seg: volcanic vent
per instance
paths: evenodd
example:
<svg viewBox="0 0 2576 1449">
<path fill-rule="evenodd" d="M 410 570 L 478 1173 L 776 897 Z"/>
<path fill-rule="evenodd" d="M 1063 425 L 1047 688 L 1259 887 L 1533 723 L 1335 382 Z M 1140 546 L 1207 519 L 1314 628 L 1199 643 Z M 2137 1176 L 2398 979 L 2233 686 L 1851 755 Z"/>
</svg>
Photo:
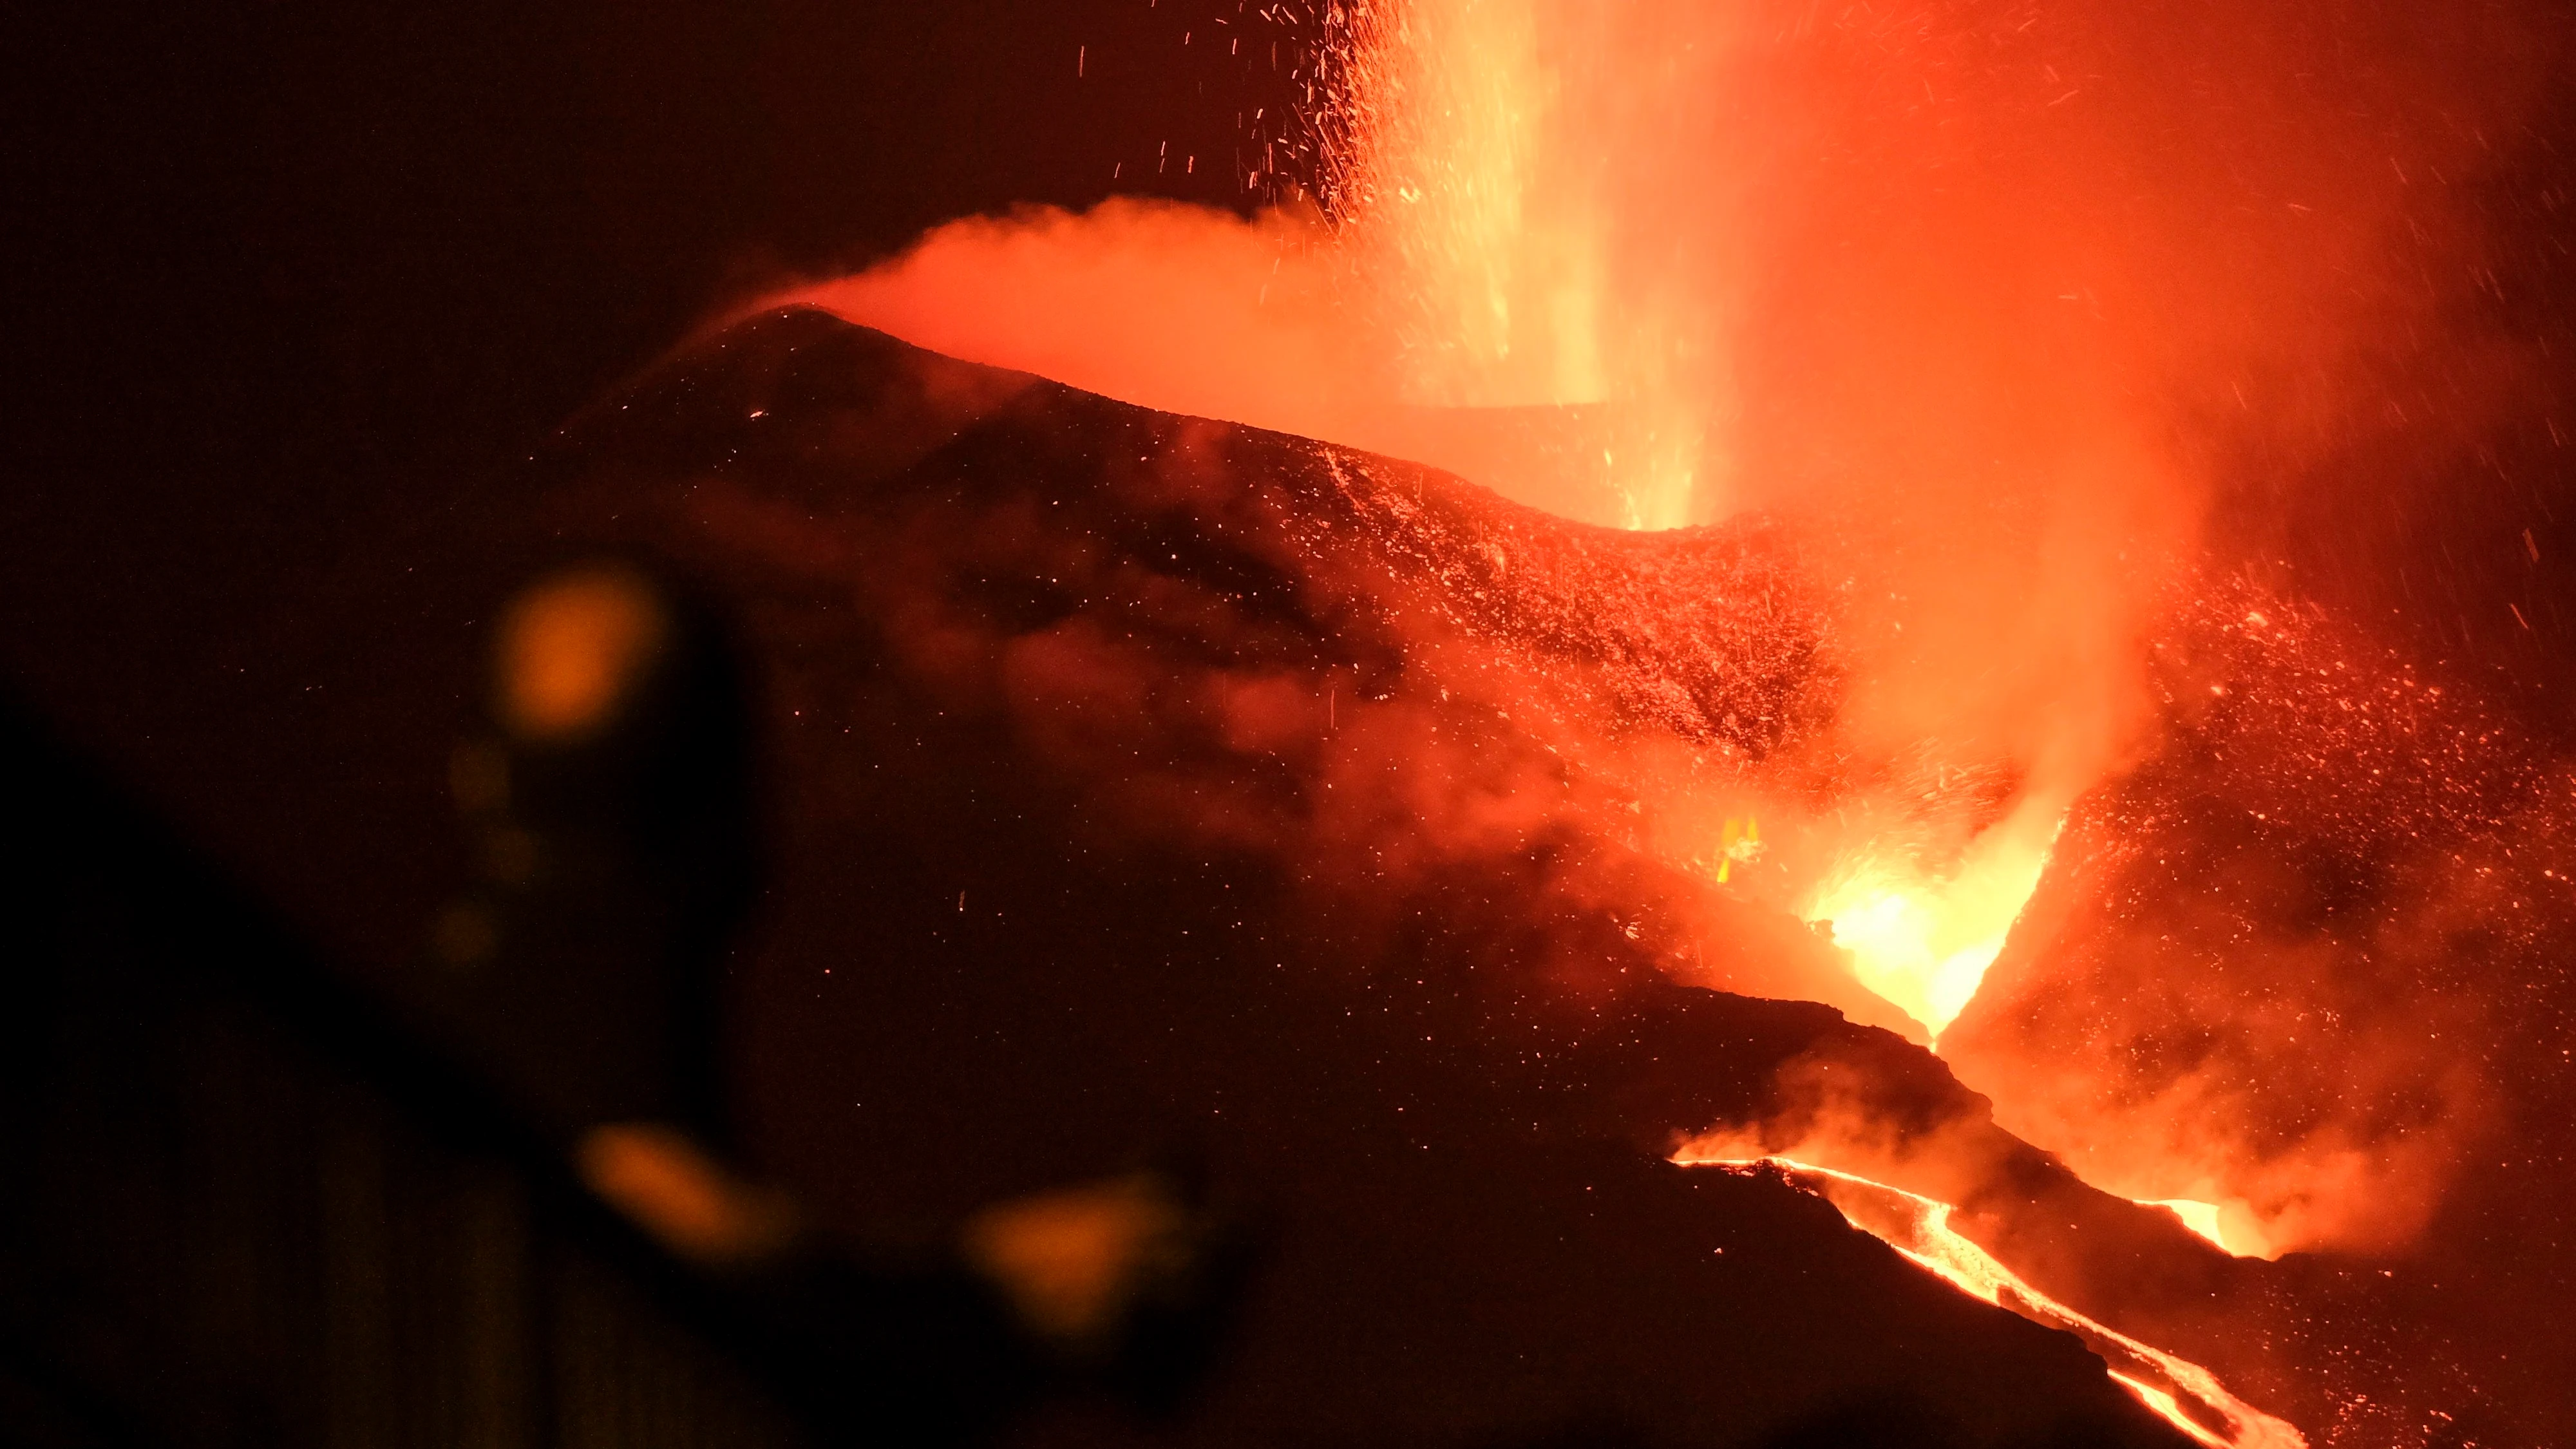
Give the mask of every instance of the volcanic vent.
<svg viewBox="0 0 2576 1449">
<path fill-rule="evenodd" d="M 571 533 L 676 559 L 738 603 L 766 678 L 790 815 L 785 878 L 750 990 L 754 1033 L 782 1047 L 756 1065 L 752 1117 L 807 1121 L 817 1092 L 859 1104 L 847 1124 L 767 1150 L 859 1214 L 935 1215 L 1131 1145 L 1138 1121 L 1190 1136 L 1225 1175 L 1280 1196 L 1293 1266 L 1204 1426 L 1212 1441 L 1292 1442 L 1339 1431 L 1468 1443 L 1605 1417 L 1654 1442 L 1748 1442 L 1830 1401 L 1889 1394 L 1985 1443 L 2053 1431 L 2145 1435 L 2148 1407 L 2203 1438 L 2293 1443 L 2273 1414 L 2328 1424 L 2353 1375 L 2402 1394 L 2412 1345 L 2342 1332 L 2376 1283 L 2226 1257 L 2165 1212 L 2105 1195 L 2013 1138 L 1922 1048 L 1807 1000 L 1904 1027 L 1823 933 L 1758 891 L 1794 844 L 1793 813 L 1737 858 L 1675 852 L 1773 797 L 1830 801 L 1854 770 L 1837 733 L 1836 607 L 1807 581 L 1794 535 L 1760 522 L 1648 536 L 1555 521 L 1435 471 L 1303 440 L 1151 412 L 924 353 L 813 313 L 783 312 L 718 335 L 566 433 L 550 508 Z M 1980 1264 L 1979 1296 L 2079 1336 L 2054 1335 L 1952 1293 L 1797 1189 L 1834 1178 L 1845 1212 L 1917 1260 Z M 1794 1158 L 1800 1165 L 1744 1176 L 1662 1165 L 1684 1159 Z M 930 1113 L 864 1111 L 930 1079 L 947 1085 Z M 1947 808 L 1992 811 L 1993 781 L 1969 777 Z"/>
<path fill-rule="evenodd" d="M 1284 204 L 1249 218 L 1135 200 L 945 226 L 904 256 L 713 334 L 566 435 L 565 528 L 680 559 L 748 613 L 795 802 L 791 879 L 754 991 L 774 1098 L 848 1097 L 856 1123 L 774 1149 L 860 1210 L 950 1212 L 1150 1121 L 1197 1138 L 1244 1182 L 1294 1183 L 1288 1293 L 1210 1435 L 1506 1442 L 1560 1421 L 1663 1442 L 1751 1442 L 1827 1400 L 1888 1390 L 1976 1442 L 2076 1429 L 2249 1445 L 2551 1442 L 2572 1432 L 2558 1185 L 2566 1176 L 2570 774 L 2540 712 L 2478 686 L 2366 587 L 2302 588 L 2307 496 L 2424 485 L 2360 454 L 2450 407 L 2438 440 L 2505 477 L 2483 420 L 2541 392 L 2527 358 L 2477 325 L 2504 290 L 2466 188 L 2516 174 L 2492 141 L 2538 104 L 2537 11 L 2453 18 L 2199 5 L 2150 17 L 2104 7 L 1695 8 L 1517 0 L 1235 13 L 1228 55 L 1287 57 L 1287 120 L 1252 107 L 1246 192 Z M 867 1110 L 928 1079 L 948 1096 L 922 1121 Z"/>
</svg>

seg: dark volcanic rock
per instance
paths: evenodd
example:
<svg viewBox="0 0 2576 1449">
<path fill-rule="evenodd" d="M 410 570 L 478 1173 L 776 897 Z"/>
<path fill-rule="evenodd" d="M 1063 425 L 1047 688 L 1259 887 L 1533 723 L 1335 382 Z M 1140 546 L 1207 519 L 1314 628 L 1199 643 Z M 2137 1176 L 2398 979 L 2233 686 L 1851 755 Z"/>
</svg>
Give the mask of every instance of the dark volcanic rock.
<svg viewBox="0 0 2576 1449">
<path fill-rule="evenodd" d="M 1778 1066 L 1809 1052 L 1929 1058 L 1826 1007 L 1675 984 L 1674 962 L 1750 993 L 1807 998 L 1848 977 L 1800 924 L 1685 880 L 1634 847 L 1636 801 L 1582 758 L 1661 748 L 1723 773 L 1792 745 L 1831 705 L 1821 620 L 1783 539 L 1755 526 L 1641 538 L 1551 520 L 1425 468 L 1138 408 L 926 354 L 813 313 L 781 313 L 718 334 L 573 424 L 547 461 L 558 547 L 649 552 L 730 603 L 764 689 L 779 869 L 733 984 L 738 1124 L 752 1154 L 852 1224 L 941 1223 L 981 1200 L 1164 1151 L 1191 1155 L 1276 1229 L 1241 1342 L 1180 1434 L 1206 1444 L 1750 1443 L 1834 1405 L 1910 1401 L 1977 1443 L 2024 1441 L 2082 1418 L 2096 1435 L 2162 1434 L 2072 1339 L 1969 1301 L 1781 1185 L 1665 1165 L 1676 1135 L 1757 1113 Z M 1029 1426 L 1030 1442 L 1087 1442 L 1125 1432 L 1074 1414 Z M 1935 1116 L 1979 1109 L 1935 1068 L 1926 1078 Z"/>
<path fill-rule="evenodd" d="M 2362 627 L 2240 580 L 2206 580 L 2181 606 L 2153 661 L 2166 719 L 2159 753 L 2077 803 L 2052 866 L 1976 1000 L 1942 1039 L 1962 1077 L 1993 1090 L 2012 1129 L 2061 1148 L 2087 1179 L 2125 1193 L 2251 1202 L 2291 1252 L 2278 1263 L 2229 1264 L 2222 1274 L 2135 1274 L 2120 1291 L 2136 1331 L 2278 1395 L 2343 1444 L 2564 1443 L 2576 1432 L 2576 1325 L 2565 1308 L 2576 1282 L 2562 1185 L 2575 1168 L 2576 898 L 2568 768 L 2531 730 L 2447 673 L 2415 665 Z"/>
</svg>

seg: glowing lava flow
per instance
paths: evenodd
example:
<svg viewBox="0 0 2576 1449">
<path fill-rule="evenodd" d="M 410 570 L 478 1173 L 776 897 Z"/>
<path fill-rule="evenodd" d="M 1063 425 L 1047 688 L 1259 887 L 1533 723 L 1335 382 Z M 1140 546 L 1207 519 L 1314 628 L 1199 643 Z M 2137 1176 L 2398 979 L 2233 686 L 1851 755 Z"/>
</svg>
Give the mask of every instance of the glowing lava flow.
<svg viewBox="0 0 2576 1449">
<path fill-rule="evenodd" d="M 2044 872 L 2063 819 L 2062 807 L 2032 803 L 1977 839 L 1955 870 L 1936 880 L 1870 855 L 1848 861 L 1817 889 L 1800 914 L 1811 922 L 1829 924 L 1835 944 L 1852 953 L 1854 973 L 1865 986 L 1921 1023 L 1934 1042 L 1973 997 Z"/>
<path fill-rule="evenodd" d="M 1750 1177 L 1769 1172 L 1832 1203 L 1848 1221 L 1966 1293 L 2048 1327 L 2072 1332 L 2105 1361 L 2107 1373 L 2151 1409 L 2199 1442 L 2224 1449 L 2305 1449 L 2306 1439 L 2290 1424 L 2257 1410 L 2231 1394 L 2208 1370 L 2128 1337 L 2037 1291 L 1981 1248 L 1949 1226 L 1951 1206 L 1857 1176 L 1776 1156 L 1753 1158 L 1695 1158 L 1684 1155 L 1674 1159 L 1685 1166 L 1712 1166 Z"/>
<path fill-rule="evenodd" d="M 2234 1257 L 2273 1260 L 2281 1255 L 2241 1203 L 2225 1205 L 2184 1198 L 2165 1199 L 2135 1199 L 2145 1206 L 2160 1207 L 2174 1213 L 2188 1229 Z"/>
<path fill-rule="evenodd" d="M 2142 1205 L 2162 1207 L 2174 1213 L 2191 1231 L 2225 1250 L 2228 1245 L 2221 1226 L 2221 1208 L 2216 1204 L 2178 1198 L 2174 1199 L 2142 1200 Z"/>
</svg>

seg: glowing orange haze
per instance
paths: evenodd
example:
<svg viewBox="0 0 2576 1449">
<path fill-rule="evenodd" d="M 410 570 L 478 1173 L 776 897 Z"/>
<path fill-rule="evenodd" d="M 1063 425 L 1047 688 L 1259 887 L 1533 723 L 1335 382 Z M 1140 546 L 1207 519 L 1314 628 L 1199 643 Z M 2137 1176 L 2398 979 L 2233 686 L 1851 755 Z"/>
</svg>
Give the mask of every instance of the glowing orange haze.
<svg viewBox="0 0 2576 1449">
<path fill-rule="evenodd" d="M 2356 106 L 2402 128 L 2413 106 L 2512 92 L 2514 78 L 2444 70 L 2491 58 L 2417 44 L 2408 19 L 2225 4 L 1857 7 L 1831 16 L 1801 3 L 1687 7 L 1642 0 L 1426 0 L 1352 11 L 1332 37 L 1323 93 L 1357 139 L 1315 184 L 1331 205 L 1242 217 L 1140 200 L 950 224 L 876 270 L 804 289 L 801 298 L 950 355 L 1024 369 L 1128 401 L 1343 442 L 1449 467 L 1524 502 L 1609 526 L 1678 526 L 1753 508 L 1808 524 L 1815 578 L 1840 592 L 1841 755 L 1757 806 L 1765 837 L 1803 843 L 1732 882 L 1831 926 L 1861 981 L 1934 1036 L 1962 1008 L 2035 885 L 2071 802 L 2152 746 L 2140 644 L 2195 555 L 2217 455 L 2259 452 L 2289 466 L 2355 406 L 2332 380 L 2357 345 L 2431 305 L 2402 286 L 2397 228 L 2441 225 L 2406 178 L 2474 145 L 2464 122 L 2398 156 L 2350 123 Z M 1716 861 L 1723 807 L 1678 812 L 1708 838 L 1665 841 L 1677 859 Z M 2310 75 L 2317 54 L 2368 55 L 2349 75 Z"/>
</svg>

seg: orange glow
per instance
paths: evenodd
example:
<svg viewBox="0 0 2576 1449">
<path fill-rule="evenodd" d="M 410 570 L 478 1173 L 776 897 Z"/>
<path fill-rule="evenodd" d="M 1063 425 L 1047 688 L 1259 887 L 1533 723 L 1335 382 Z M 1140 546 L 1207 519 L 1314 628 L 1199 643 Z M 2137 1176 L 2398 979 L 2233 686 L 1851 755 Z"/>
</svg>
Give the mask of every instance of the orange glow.
<svg viewBox="0 0 2576 1449">
<path fill-rule="evenodd" d="M 545 582 L 514 603 L 503 621 L 499 651 L 498 712 L 508 728 L 529 739 L 554 741 L 600 728 L 662 645 L 666 623 L 659 603 L 639 576 L 618 566 L 598 566 L 575 570 Z"/>
<path fill-rule="evenodd" d="M 1641 212 L 1634 199 L 1638 152 L 1663 127 L 1715 119 L 1700 83 L 1720 68 L 1731 22 L 1704 14 L 1673 23 L 1649 10 L 1509 0 L 1416 0 L 1408 5 L 1360 8 L 1349 42 L 1345 96 L 1365 143 L 1338 182 L 1349 209 L 1346 243 L 1360 261 L 1367 301 L 1393 336 L 1407 400 L 1446 407 L 1607 405 L 1596 441 L 1614 512 L 1600 520 L 1628 528 L 1671 529 L 1721 513 L 1725 449 L 1719 423 L 1735 402 L 1726 384 L 1722 277 L 1734 284 L 1722 251 L 1721 158 L 1703 155 L 1697 206 Z M 1685 67 L 1639 67 L 1639 46 L 1675 42 L 1710 48 Z M 1655 261 L 1640 246 L 1639 225 L 1672 225 L 1684 248 Z M 1598 158 L 1625 153 L 1628 166 L 1603 167 Z"/>
<path fill-rule="evenodd" d="M 2223 1449 L 2230 1443 L 2228 1439 L 2203 1427 L 2184 1412 L 2176 1395 L 2166 1390 L 2112 1370 L 2107 1374 L 2161 1416 L 2174 1423 L 2193 1439 L 2216 1449 Z"/>
<path fill-rule="evenodd" d="M 1745 590 L 1792 621 L 1764 645 L 1816 643 L 1780 713 L 1819 720 L 1745 749 L 1638 704 L 1673 683 L 1629 644 L 1677 632 L 1687 612 L 1643 552 L 1606 547 L 1599 611 L 1622 631 L 1601 693 L 1419 637 L 1407 671 L 1482 702 L 1545 750 L 1528 768 L 1465 760 L 1391 705 L 1326 690 L 1317 740 L 1271 680 L 1224 702 L 1229 734 L 1316 752 L 1330 805 L 1307 825 L 1316 856 L 1353 852 L 1393 778 L 1420 836 L 1485 840 L 1559 821 L 1633 847 L 1727 908 L 1774 907 L 1789 931 L 1712 966 L 1689 899 L 1661 961 L 1695 984 L 1813 1000 L 1935 1046 L 2000 1127 L 2237 1256 L 2402 1249 L 2428 1231 L 2490 1093 L 2469 1053 L 2483 1010 L 2347 971 L 2513 918 L 2506 863 L 2448 849 L 2420 858 L 2446 882 L 2376 942 L 2244 935 L 2260 914 L 2154 858 L 2208 822 L 2197 799 L 2121 814 L 2102 804 L 2183 746 L 2219 756 L 2199 711 L 2278 719 L 2259 769 L 2316 798 L 2298 842 L 2373 836 L 2337 791 L 2359 777 L 2469 779 L 2469 755 L 2428 763 L 2429 740 L 2488 740 L 2487 724 L 2390 683 L 2376 697 L 2343 671 L 2379 643 L 2304 639 L 2300 611 L 2202 572 L 2213 498 L 2277 497 L 2392 411 L 2464 406 L 2465 383 L 2419 404 L 2384 383 L 2386 340 L 2449 327 L 2432 277 L 2488 149 L 2536 84 L 2491 52 L 2420 45 L 2434 21 L 2288 5 L 1958 7 L 1665 6 L 1638 0 L 1366 0 L 1332 7 L 1317 101 L 1341 116 L 1305 203 L 1246 217 L 1143 200 L 951 223 L 880 266 L 791 295 L 913 341 L 1145 405 L 1428 462 L 1561 518 L 1640 531 L 1769 519 L 1795 540 L 1794 587 Z M 2107 1355 L 2132 1393 L 2207 1443 L 2298 1443 L 2192 1367 L 2133 1344 Z M 2024 1311 L 2035 1298 L 1921 1200 L 1898 1246 L 1969 1291 Z M 1111 645 L 1059 637 L 1018 662 L 1132 715 L 1155 687 L 1115 673 Z M 1639 940 L 1650 891 L 1625 878 L 1574 892 Z M 1499 547 L 1456 586 L 1483 601 L 1547 566 Z M 2087 994 L 2060 914 L 2095 912 Z M 2384 832 L 2388 860 L 2452 805 Z M 2243 802 L 2259 832 L 2302 802 Z M 2243 657 L 2174 662 L 2220 636 Z M 1791 916 L 1849 953 L 1841 973 Z M 2268 843 L 2238 864 L 2258 896 Z"/>
<path fill-rule="evenodd" d="M 1850 952 L 1860 982 L 1917 1021 L 1934 1041 L 1971 999 L 2045 870 L 2060 816 L 2041 801 L 1979 836 L 1957 866 L 1945 875 L 1926 875 L 1902 860 L 1864 854 L 1845 860 L 1816 888 L 1799 913 L 1810 922 L 1830 923 L 1834 944 Z"/>
<path fill-rule="evenodd" d="M 983 1209 L 964 1226 L 961 1246 L 970 1262 L 1001 1287 L 1030 1325 L 1054 1339 L 1078 1346 L 1093 1346 L 1112 1329 L 1148 1270 L 1167 1270 L 1184 1251 L 1179 1241 L 1187 1226 L 1183 1212 L 1159 1180 L 1140 1175 L 1005 1201 Z"/>
<path fill-rule="evenodd" d="M 1748 1176 L 1774 1171 L 1787 1181 L 1834 1204 L 1850 1222 L 1966 1294 L 2042 1324 L 2072 1332 L 2105 1360 L 2110 1376 L 2151 1409 L 2200 1442 L 2237 1449 L 2304 1449 L 2307 1440 L 2292 1426 L 2236 1398 L 2210 1371 L 2122 1334 L 2037 1290 L 1949 1225 L 1951 1206 L 1858 1176 L 1781 1157 L 1735 1158 L 1693 1157 L 1686 1153 L 1674 1159 L 1688 1166 L 1713 1166 Z"/>
<path fill-rule="evenodd" d="M 574 1164 L 586 1186 L 674 1251 L 709 1263 L 746 1263 L 781 1250 L 796 1231 L 794 1204 L 776 1191 L 743 1181 L 681 1131 L 659 1122 L 608 1123 L 588 1131 L 575 1147 Z"/>
<path fill-rule="evenodd" d="M 2031 891 L 2064 806 L 2136 752 L 2148 721 L 2137 650 L 2154 597 L 2193 531 L 2200 482 L 2156 445 L 2136 364 L 2169 342 L 2028 291 L 2035 257 L 2143 302 L 2172 286 L 2172 254 L 2032 230 L 2027 195 L 2113 206 L 2133 229 L 2132 198 L 2096 174 L 2097 121 L 1966 190 L 1958 145 L 1912 119 L 1926 83 L 1953 84 L 1942 47 L 1978 50 L 1992 38 L 1931 29 L 1900 46 L 1748 13 L 1578 0 L 1416 0 L 1336 9 L 1321 92 L 1346 140 L 1311 187 L 1329 213 L 1291 207 L 1246 219 L 1145 201 L 950 224 L 882 267 L 793 295 L 952 355 L 1016 367 L 1125 400 L 1423 459 L 1557 514 L 1636 529 L 1707 523 L 1753 508 L 1814 521 L 1815 576 L 1837 591 L 1838 735 L 1776 765 L 1759 872 L 1681 770 L 1638 779 L 1599 730 L 1567 742 L 1667 816 L 1706 822 L 1667 857 L 1819 924 L 1853 955 L 1852 989 L 1818 994 L 1840 1006 L 1872 992 L 1928 1041 L 1963 1009 Z M 2027 82 L 1942 93 L 1942 106 L 2009 126 L 2039 113 L 2045 56 L 2032 52 Z M 2178 318 L 2243 320 L 2249 282 L 2215 262 Z M 2002 781 L 2003 797 L 1957 801 L 1944 781 Z"/>
<path fill-rule="evenodd" d="M 2182 1198 L 2142 1200 L 2143 1205 L 2161 1207 L 2173 1212 L 2190 1230 L 2233 1256 L 2269 1259 L 2277 1258 L 2259 1224 L 2241 1204 L 2223 1205 Z"/>
<path fill-rule="evenodd" d="M 1729 819 L 1723 828 L 1716 880 L 1722 884 L 1730 882 L 1735 867 L 1758 858 L 1763 850 L 1757 818 L 1748 817 L 1741 821 Z"/>
</svg>

